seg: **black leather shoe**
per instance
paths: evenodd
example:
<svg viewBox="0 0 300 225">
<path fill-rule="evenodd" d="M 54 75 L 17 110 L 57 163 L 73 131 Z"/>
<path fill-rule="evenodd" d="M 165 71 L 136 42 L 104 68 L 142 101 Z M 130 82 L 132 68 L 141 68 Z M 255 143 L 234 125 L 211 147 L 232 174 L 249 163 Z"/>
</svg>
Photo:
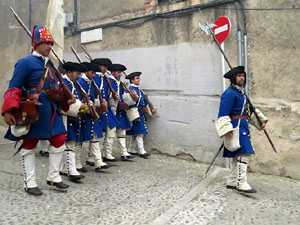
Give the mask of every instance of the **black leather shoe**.
<svg viewBox="0 0 300 225">
<path fill-rule="evenodd" d="M 142 158 L 147 159 L 149 155 L 150 156 L 152 154 L 149 153 L 146 153 L 138 155 Z"/>
<path fill-rule="evenodd" d="M 256 190 L 252 188 L 253 189 L 243 190 L 237 189 L 237 191 L 245 193 L 256 193 L 257 191 Z"/>
<path fill-rule="evenodd" d="M 54 186 L 60 189 L 66 189 L 70 186 L 62 182 L 59 182 L 47 181 L 47 184 L 51 186 Z"/>
<path fill-rule="evenodd" d="M 94 162 L 86 161 L 86 164 L 90 166 L 95 166 L 95 163 Z"/>
<path fill-rule="evenodd" d="M 25 188 L 25 192 L 26 192 L 31 195 L 38 196 L 43 194 L 38 187 L 33 187 L 35 188 Z"/>
<path fill-rule="evenodd" d="M 235 186 L 227 185 L 226 184 L 226 188 L 229 189 L 236 189 L 236 187 Z"/>
<path fill-rule="evenodd" d="M 113 165 L 107 164 L 103 166 L 101 166 L 101 169 L 107 169 L 111 167 Z"/>
<path fill-rule="evenodd" d="M 69 177 L 69 180 L 74 181 L 80 180 L 81 179 L 85 177 L 84 175 L 69 175 L 66 173 L 60 172 L 60 175 L 67 176 Z"/>
<path fill-rule="evenodd" d="M 59 174 L 64 176 L 68 176 L 68 174 L 66 173 L 60 172 Z"/>
<path fill-rule="evenodd" d="M 102 172 L 103 171 L 101 167 L 97 167 L 96 169 L 95 167 L 95 172 Z"/>
<path fill-rule="evenodd" d="M 88 172 L 88 170 L 84 167 L 81 168 L 76 170 L 84 173 Z"/>
<path fill-rule="evenodd" d="M 137 156 L 139 154 L 136 152 L 128 152 L 129 154 Z"/>
<path fill-rule="evenodd" d="M 71 181 L 77 181 L 84 178 L 86 176 L 82 175 L 69 175 L 68 179 Z"/>
<path fill-rule="evenodd" d="M 121 156 L 121 161 L 127 161 L 134 158 L 135 157 L 131 155 L 129 156 Z"/>
<path fill-rule="evenodd" d="M 49 157 L 49 152 L 40 150 L 39 153 L 41 156 Z"/>
<path fill-rule="evenodd" d="M 103 161 L 112 162 L 116 162 L 120 160 L 116 158 L 112 159 L 109 159 L 104 157 L 103 160 Z"/>
</svg>

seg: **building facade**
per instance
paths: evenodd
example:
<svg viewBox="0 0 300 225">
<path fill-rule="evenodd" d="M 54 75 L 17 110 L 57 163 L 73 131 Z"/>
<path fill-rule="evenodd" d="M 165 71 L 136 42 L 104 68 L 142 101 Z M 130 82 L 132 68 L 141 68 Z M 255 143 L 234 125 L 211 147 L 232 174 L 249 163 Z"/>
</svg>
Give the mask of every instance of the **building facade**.
<svg viewBox="0 0 300 225">
<path fill-rule="evenodd" d="M 214 123 L 217 117 L 219 99 L 223 89 L 221 53 L 211 39 L 200 29 L 199 24 L 211 24 L 220 16 L 227 16 L 231 22 L 231 31 L 225 43 L 225 52 L 232 65 L 246 65 L 248 73 L 248 91 L 253 103 L 269 117 L 268 131 L 279 153 L 275 154 L 263 133 L 253 130 L 252 141 L 257 153 L 252 159 L 251 166 L 254 171 L 271 174 L 300 178 L 297 167 L 300 160 L 296 157 L 300 138 L 300 127 L 299 123 L 300 107 L 298 99 L 300 94 L 297 90 L 299 48 L 297 17 L 300 13 L 300 3 L 295 0 L 264 1 L 254 0 L 237 1 L 231 0 L 127 0 L 118 1 L 97 0 L 74 1 L 64 1 L 64 10 L 70 17 L 65 26 L 65 45 L 64 56 L 65 60 L 75 60 L 70 49 L 71 45 L 78 51 L 81 58 L 85 58 L 80 44 L 87 41 L 82 37 L 82 33 L 101 29 L 102 34 L 100 40 L 84 43 L 92 57 L 108 57 L 114 62 L 124 64 L 129 69 L 125 72 L 142 71 L 142 86 L 158 109 L 158 114 L 149 120 L 150 133 L 146 140 L 146 147 L 171 155 L 194 159 L 201 162 L 210 162 L 221 143 L 216 133 Z M 1 51 L 0 55 L 2 94 L 12 73 L 13 66 L 17 59 L 28 53 L 29 40 L 8 9 L 11 4 L 22 19 L 31 27 L 35 24 L 44 25 L 49 0 L 9 1 L 0 2 L 3 12 L 0 16 L 6 26 L 1 27 Z M 220 157 L 216 163 L 224 164 L 224 160 Z"/>
</svg>

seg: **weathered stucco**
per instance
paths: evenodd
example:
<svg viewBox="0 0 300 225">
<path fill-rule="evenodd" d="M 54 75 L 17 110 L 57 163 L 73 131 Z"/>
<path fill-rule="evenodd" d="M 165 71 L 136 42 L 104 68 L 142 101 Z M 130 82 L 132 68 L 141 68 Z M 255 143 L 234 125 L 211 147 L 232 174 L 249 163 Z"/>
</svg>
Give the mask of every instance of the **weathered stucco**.
<svg viewBox="0 0 300 225">
<path fill-rule="evenodd" d="M 197 23 L 212 23 L 217 17 L 224 15 L 230 18 L 232 25 L 232 30 L 225 44 L 225 51 L 232 65 L 237 65 L 237 18 L 243 33 L 244 28 L 242 15 L 240 9 L 236 18 L 236 5 L 239 10 L 239 5 L 230 4 L 215 8 L 211 8 L 172 18 L 154 18 L 136 26 L 118 27 L 114 26 L 103 29 L 103 40 L 85 45 L 93 57 L 110 57 L 117 62 L 124 63 L 128 68 L 128 72 L 139 70 L 143 71 L 142 84 L 159 110 L 158 116 L 149 120 L 151 133 L 147 138 L 147 147 L 172 155 L 187 155 L 197 160 L 207 162 L 211 160 L 220 143 L 215 131 L 213 123 L 217 116 L 219 97 L 222 92 L 221 65 L 219 52 L 210 39 L 200 29 Z M 252 141 L 257 153 L 252 159 L 251 166 L 254 171 L 292 177 L 300 179 L 298 169 L 299 161 L 296 156 L 300 139 L 300 110 L 298 84 L 300 80 L 298 75 L 299 53 L 299 30 L 297 29 L 300 4 L 298 0 L 283 0 L 273 1 L 245 0 L 248 47 L 249 94 L 256 106 L 269 117 L 268 132 L 278 150 L 278 154 L 273 153 L 271 147 L 263 133 L 252 129 Z M 78 15 L 77 30 L 133 18 L 210 2 L 212 0 L 188 0 L 156 7 L 154 0 L 145 6 L 142 0 L 126 0 L 116 3 L 109 0 L 78 0 Z M 0 43 L 1 87 L 0 94 L 3 95 L 17 59 L 28 53 L 28 38 L 9 11 L 11 4 L 24 21 L 28 25 L 28 1 L 18 1 L 8 0 L 0 2 L 1 10 L 0 19 L 5 26 L 0 27 Z M 75 60 L 69 49 L 73 45 L 81 54 L 80 41 L 80 33 L 73 34 L 75 27 L 65 30 L 65 58 Z M 47 0 L 32 0 L 32 24 L 45 24 Z M 65 1 L 65 12 L 70 13 L 74 11 L 74 1 Z M 217 163 L 224 163 L 220 157 Z"/>
</svg>

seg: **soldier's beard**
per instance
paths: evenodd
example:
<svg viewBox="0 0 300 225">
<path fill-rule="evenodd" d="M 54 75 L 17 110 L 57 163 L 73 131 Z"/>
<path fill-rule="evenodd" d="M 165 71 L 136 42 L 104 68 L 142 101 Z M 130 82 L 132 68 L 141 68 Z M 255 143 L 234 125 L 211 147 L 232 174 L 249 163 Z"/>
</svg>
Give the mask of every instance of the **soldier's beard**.
<svg viewBox="0 0 300 225">
<path fill-rule="evenodd" d="M 245 83 L 245 81 L 241 81 L 235 84 L 239 86 L 241 87 L 244 87 Z"/>
</svg>

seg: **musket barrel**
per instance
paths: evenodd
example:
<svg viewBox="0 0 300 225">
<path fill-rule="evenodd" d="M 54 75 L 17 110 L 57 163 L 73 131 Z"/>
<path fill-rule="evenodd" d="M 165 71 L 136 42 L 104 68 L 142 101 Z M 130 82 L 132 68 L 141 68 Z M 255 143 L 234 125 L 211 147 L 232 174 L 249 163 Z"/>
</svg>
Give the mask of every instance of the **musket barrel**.
<svg viewBox="0 0 300 225">
<path fill-rule="evenodd" d="M 10 5 L 10 8 L 15 17 L 20 24 L 26 32 L 30 37 L 31 39 L 32 35 L 32 34 L 28 29 L 21 19 Z"/>
<path fill-rule="evenodd" d="M 211 35 L 212 36 L 214 41 L 218 47 L 220 51 L 224 57 L 227 63 L 231 70 L 232 68 L 232 67 L 229 61 L 220 45 L 211 29 L 208 24 L 207 22 L 206 25 L 208 28 Z M 276 149 L 266 130 L 264 130 L 264 132 L 275 153 L 277 153 Z M 256 118 L 260 124 L 261 126 L 262 124 L 262 123 L 257 114 L 255 111 L 255 109 L 251 102 L 249 98 L 248 99 L 249 103 L 251 107 L 252 107 Z"/>
</svg>

